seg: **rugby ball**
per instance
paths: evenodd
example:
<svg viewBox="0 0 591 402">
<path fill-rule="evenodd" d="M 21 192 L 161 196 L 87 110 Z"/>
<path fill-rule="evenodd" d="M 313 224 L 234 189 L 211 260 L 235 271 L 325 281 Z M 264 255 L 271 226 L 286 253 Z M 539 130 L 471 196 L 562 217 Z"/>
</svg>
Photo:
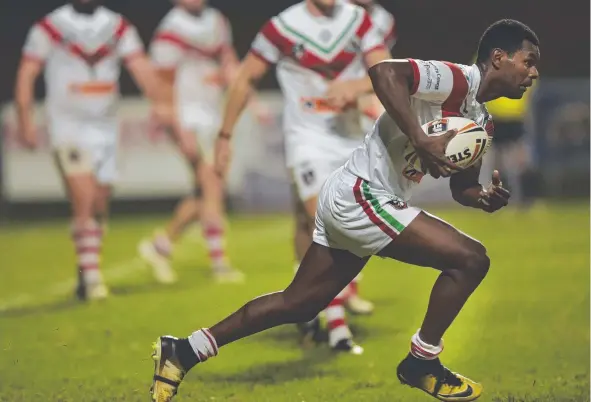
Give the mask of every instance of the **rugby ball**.
<svg viewBox="0 0 591 402">
<path fill-rule="evenodd" d="M 462 168 L 467 168 L 475 164 L 481 159 L 488 149 L 492 141 L 485 129 L 472 120 L 461 117 L 445 117 L 447 118 L 436 119 L 425 124 L 421 127 L 427 135 L 440 135 L 450 130 L 455 129 L 458 131 L 457 135 L 450 141 L 446 149 L 446 155 L 449 160 L 456 165 Z M 408 167 L 424 174 L 426 173 L 423 169 L 422 164 L 410 142 L 406 146 L 404 153 L 404 158 L 408 163 Z"/>
</svg>

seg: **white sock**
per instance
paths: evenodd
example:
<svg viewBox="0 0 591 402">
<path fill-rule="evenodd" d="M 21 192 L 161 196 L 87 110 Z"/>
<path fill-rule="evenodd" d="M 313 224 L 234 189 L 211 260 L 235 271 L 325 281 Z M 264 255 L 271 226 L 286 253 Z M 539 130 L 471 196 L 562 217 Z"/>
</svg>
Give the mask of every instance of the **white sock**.
<svg viewBox="0 0 591 402">
<path fill-rule="evenodd" d="M 439 354 L 443 351 L 443 338 L 440 342 L 438 346 L 434 346 L 427 343 L 422 340 L 419 335 L 420 329 L 411 337 L 411 354 L 415 357 L 419 359 L 426 360 L 433 360 L 437 358 Z"/>
<path fill-rule="evenodd" d="M 196 331 L 189 336 L 188 340 L 193 350 L 197 356 L 200 362 L 205 362 L 208 358 L 216 356 L 218 353 L 218 347 L 216 342 L 214 338 L 208 329 L 204 328 L 203 329 Z"/>
</svg>

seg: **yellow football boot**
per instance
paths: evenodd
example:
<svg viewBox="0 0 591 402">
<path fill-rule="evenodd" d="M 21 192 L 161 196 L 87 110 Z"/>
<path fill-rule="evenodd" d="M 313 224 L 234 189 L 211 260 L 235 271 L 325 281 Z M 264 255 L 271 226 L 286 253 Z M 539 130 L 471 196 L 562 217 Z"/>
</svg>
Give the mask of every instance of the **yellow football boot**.
<svg viewBox="0 0 591 402">
<path fill-rule="evenodd" d="M 150 390 L 152 401 L 157 402 L 170 402 L 176 394 L 180 384 L 187 372 L 180 363 L 176 351 L 176 346 L 177 338 L 169 336 L 161 336 L 153 345 L 153 352 L 152 357 L 155 362 L 153 381 L 152 386 Z"/>
<path fill-rule="evenodd" d="M 439 359 L 431 360 L 420 360 L 409 354 L 399 365 L 397 369 L 397 376 L 402 383 L 421 390 L 439 400 L 449 402 L 462 402 L 473 401 L 481 396 L 483 389 L 482 385 L 459 374 L 452 372 L 440 363 Z"/>
</svg>

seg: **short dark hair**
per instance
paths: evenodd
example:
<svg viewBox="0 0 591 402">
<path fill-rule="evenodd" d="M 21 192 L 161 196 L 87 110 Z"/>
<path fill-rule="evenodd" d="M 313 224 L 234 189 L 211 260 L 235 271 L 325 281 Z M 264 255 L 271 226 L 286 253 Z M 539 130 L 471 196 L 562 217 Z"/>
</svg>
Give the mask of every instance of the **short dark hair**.
<svg viewBox="0 0 591 402">
<path fill-rule="evenodd" d="M 496 48 L 502 49 L 510 54 L 514 53 L 522 48 L 522 44 L 524 40 L 529 40 L 534 46 L 539 46 L 539 41 L 538 37 L 533 30 L 524 23 L 511 19 L 503 19 L 494 23 L 487 28 L 483 34 L 479 42 L 477 57 L 477 62 L 481 63 L 487 61 L 492 51 Z"/>
</svg>

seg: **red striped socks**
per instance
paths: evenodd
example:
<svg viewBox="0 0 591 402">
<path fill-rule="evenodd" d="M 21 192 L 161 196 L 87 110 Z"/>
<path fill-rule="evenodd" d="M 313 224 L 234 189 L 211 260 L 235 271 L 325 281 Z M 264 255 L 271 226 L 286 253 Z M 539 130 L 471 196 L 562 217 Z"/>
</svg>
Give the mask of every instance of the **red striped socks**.
<svg viewBox="0 0 591 402">
<path fill-rule="evenodd" d="M 411 337 L 411 348 L 410 353 L 415 357 L 422 360 L 432 360 L 436 359 L 443 350 L 443 338 L 440 342 L 438 346 L 435 346 L 428 344 L 421 340 L 419 333 L 420 333 L 420 329 Z"/>
<path fill-rule="evenodd" d="M 74 227 L 71 235 L 75 245 L 79 271 L 80 270 L 84 279 L 87 283 L 100 281 L 100 272 L 99 270 L 103 231 L 100 226 L 96 225 L 97 224 L 93 223 L 82 226 Z"/>
<path fill-rule="evenodd" d="M 220 225 L 210 225 L 204 225 L 203 234 L 205 240 L 209 251 L 209 256 L 213 267 L 222 267 L 227 265 L 226 257 L 225 253 L 224 234 L 224 228 Z"/>
<path fill-rule="evenodd" d="M 206 327 L 195 332 L 188 337 L 188 340 L 194 352 L 197 356 L 200 362 L 204 362 L 211 357 L 217 356 L 218 352 L 218 347 L 216 342 L 214 338 L 210 332 Z"/>
<path fill-rule="evenodd" d="M 332 348 L 340 341 L 344 339 L 352 339 L 352 334 L 347 324 L 344 304 L 349 290 L 349 286 L 347 286 L 329 304 L 325 311 L 328 329 L 329 331 L 329 344 Z"/>
</svg>

